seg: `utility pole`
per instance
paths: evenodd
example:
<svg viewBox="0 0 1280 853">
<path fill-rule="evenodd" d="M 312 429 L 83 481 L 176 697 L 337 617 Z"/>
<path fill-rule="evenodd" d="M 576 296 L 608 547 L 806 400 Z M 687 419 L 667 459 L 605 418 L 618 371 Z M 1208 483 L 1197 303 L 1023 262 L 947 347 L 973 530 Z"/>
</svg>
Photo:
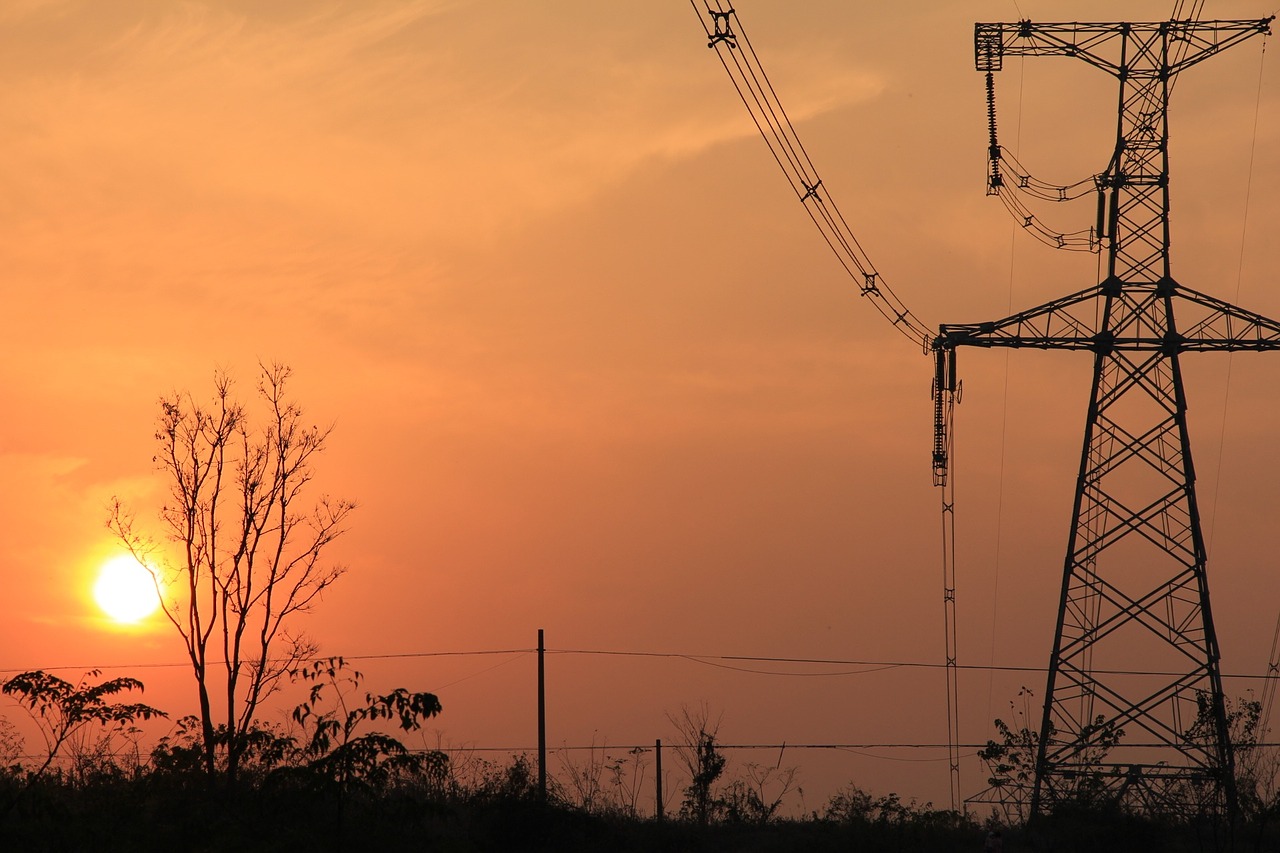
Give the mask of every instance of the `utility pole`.
<svg viewBox="0 0 1280 853">
<path fill-rule="evenodd" d="M 655 760 L 656 764 L 655 783 L 655 816 L 658 821 L 664 820 L 664 806 L 662 760 L 662 743 L 660 738 L 655 741 Z"/>
<path fill-rule="evenodd" d="M 541 801 L 545 803 L 547 796 L 546 747 L 546 724 L 545 703 L 544 630 L 539 628 L 538 635 L 537 655 L 538 659 L 537 674 L 537 701 L 538 767 L 539 797 Z"/>
<path fill-rule="evenodd" d="M 1170 272 L 1168 127 L 1167 108 L 1173 81 L 1185 69 L 1256 35 L 1269 34 L 1272 18 L 1258 20 L 1137 23 L 979 23 L 975 29 L 976 69 L 992 75 L 1006 57 L 1059 56 L 1081 60 L 1119 80 L 1119 102 L 1115 150 L 1107 169 L 1095 179 L 1100 208 L 1095 238 L 1108 248 L 1104 280 L 1090 288 L 993 322 L 942 326 L 935 342 L 939 411 L 949 414 L 955 388 L 954 355 L 958 347 L 1023 347 L 1093 352 L 1093 374 L 1035 762 L 1034 784 L 1030 792 L 995 792 L 1028 803 L 1032 817 L 1060 804 L 1114 802 L 1141 812 L 1162 814 L 1235 813 L 1234 765 L 1222 689 L 1219 648 L 1211 608 L 1180 358 L 1186 352 L 1280 350 L 1280 323 L 1180 285 Z M 991 193 L 1014 190 L 1002 172 L 992 107 Z M 947 439 L 935 440 L 935 470 Z"/>
</svg>

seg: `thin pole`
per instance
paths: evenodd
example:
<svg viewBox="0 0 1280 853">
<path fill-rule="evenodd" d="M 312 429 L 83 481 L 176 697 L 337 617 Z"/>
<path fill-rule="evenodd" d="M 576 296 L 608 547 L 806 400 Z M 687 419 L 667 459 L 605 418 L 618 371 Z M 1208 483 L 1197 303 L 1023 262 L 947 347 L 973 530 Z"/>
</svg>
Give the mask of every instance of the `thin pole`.
<svg viewBox="0 0 1280 853">
<path fill-rule="evenodd" d="M 544 631 L 540 628 L 538 632 L 538 683 L 537 688 L 538 722 L 538 764 L 539 796 L 541 801 L 545 802 L 547 791 L 546 758 L 545 682 L 544 650 Z"/>
<path fill-rule="evenodd" d="M 661 739 L 656 739 L 655 744 L 656 770 L 656 794 L 655 813 L 657 821 L 662 821 L 664 817 L 663 788 L 662 761 L 662 744 Z"/>
</svg>

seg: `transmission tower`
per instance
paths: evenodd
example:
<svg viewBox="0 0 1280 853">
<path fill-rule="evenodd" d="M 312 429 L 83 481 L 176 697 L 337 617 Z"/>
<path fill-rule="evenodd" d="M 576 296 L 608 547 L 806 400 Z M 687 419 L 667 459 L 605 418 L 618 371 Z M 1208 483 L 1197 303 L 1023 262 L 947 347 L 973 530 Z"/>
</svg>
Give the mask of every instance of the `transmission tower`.
<svg viewBox="0 0 1280 853">
<path fill-rule="evenodd" d="M 1270 19 L 1141 23 L 976 24 L 976 69 L 992 76 L 1005 57 L 1062 56 L 1084 61 L 1119 80 L 1117 140 L 1110 164 L 1093 182 L 1099 203 L 1096 228 L 1086 244 L 1106 248 L 1106 268 L 1100 284 L 994 322 L 942 326 L 933 346 L 937 356 L 935 474 L 945 481 L 948 441 L 945 431 L 955 390 L 955 351 L 960 347 L 1017 347 L 1091 351 L 1093 377 L 1029 801 L 1032 816 L 1062 804 L 1113 802 L 1141 812 L 1177 815 L 1234 812 L 1235 800 L 1233 762 L 1206 571 L 1206 552 L 1196 494 L 1180 358 L 1185 352 L 1280 349 L 1280 323 L 1183 286 L 1170 273 L 1167 100 L 1179 72 L 1271 28 Z M 1028 177 L 1003 171 L 992 105 L 990 193 L 1036 189 Z"/>
</svg>

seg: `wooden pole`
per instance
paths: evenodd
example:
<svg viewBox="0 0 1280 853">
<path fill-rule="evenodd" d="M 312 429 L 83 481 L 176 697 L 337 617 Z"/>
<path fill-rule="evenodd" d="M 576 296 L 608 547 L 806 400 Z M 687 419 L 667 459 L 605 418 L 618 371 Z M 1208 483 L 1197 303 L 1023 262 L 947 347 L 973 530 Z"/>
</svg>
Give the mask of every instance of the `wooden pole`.
<svg viewBox="0 0 1280 853">
<path fill-rule="evenodd" d="M 655 743 L 656 773 L 656 794 L 655 815 L 657 820 L 661 822 L 664 818 L 663 787 L 662 764 L 662 742 L 658 738 Z"/>
<path fill-rule="evenodd" d="M 546 758 L 545 684 L 544 648 L 544 631 L 540 628 L 538 632 L 538 674 L 537 697 L 538 729 L 538 768 L 539 796 L 541 801 L 545 802 L 547 791 Z"/>
</svg>

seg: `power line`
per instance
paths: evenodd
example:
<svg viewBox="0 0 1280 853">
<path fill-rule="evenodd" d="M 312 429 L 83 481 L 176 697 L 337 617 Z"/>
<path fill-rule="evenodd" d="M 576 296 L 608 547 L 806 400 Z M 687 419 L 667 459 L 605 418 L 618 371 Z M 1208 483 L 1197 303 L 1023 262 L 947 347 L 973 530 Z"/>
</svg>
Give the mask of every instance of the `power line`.
<svg viewBox="0 0 1280 853">
<path fill-rule="evenodd" d="M 718 57 L 771 154 L 815 226 L 845 272 L 855 282 L 860 294 L 900 332 L 914 343 L 926 348 L 936 332 L 911 313 L 876 268 L 852 232 L 845 217 L 827 191 L 759 59 L 735 11 L 719 0 L 696 0 L 690 2 L 701 23 L 710 47 L 715 49 Z"/>
<path fill-rule="evenodd" d="M 878 750 L 907 750 L 911 751 L 948 750 L 951 745 L 943 743 L 880 742 L 870 743 L 800 743 L 785 741 L 777 743 L 715 743 L 717 751 L 792 750 L 852 752 Z M 607 755 L 620 752 L 653 752 L 655 743 L 649 741 L 641 744 L 608 743 L 550 746 L 547 750 L 552 753 L 571 752 L 599 752 Z M 532 745 L 510 746 L 481 746 L 463 745 L 409 748 L 408 752 L 420 754 L 430 752 L 516 754 L 536 752 L 537 747 Z M 967 753 L 962 757 L 974 757 L 978 750 L 989 748 L 990 742 L 978 743 L 963 743 L 955 745 Z M 1280 748 L 1280 742 L 1238 743 L 1236 747 L 1263 748 Z M 45 758 L 45 754 L 23 753 L 14 757 L 26 760 Z M 935 758 L 919 759 L 888 759 L 910 761 L 946 761 L 948 756 Z M 685 745 L 663 741 L 664 749 L 680 749 Z M 1153 744 L 1130 744 L 1138 748 L 1149 747 Z M 64 762 L 73 760 L 71 756 L 59 756 Z M 887 758 L 884 756 L 868 756 L 876 758 Z"/>
<path fill-rule="evenodd" d="M 443 657 L 499 655 L 534 653 L 536 649 L 524 648 L 522 649 L 496 649 L 432 652 L 415 652 L 354 655 L 328 655 L 318 656 L 315 660 L 326 660 L 332 658 L 340 658 L 344 661 L 379 660 Z M 190 662 L 151 662 L 149 663 L 80 665 L 62 665 L 39 667 L 0 667 L 0 674 L 33 671 L 55 672 L 76 670 L 81 671 L 180 668 L 191 667 Z M 225 666 L 226 660 L 208 661 L 207 667 Z M 272 659 L 273 663 L 282 663 L 284 659 Z"/>
<path fill-rule="evenodd" d="M 681 658 L 697 663 L 710 664 L 714 661 L 740 661 L 745 662 L 856 666 L 869 668 L 858 672 L 838 673 L 797 673 L 766 671 L 753 671 L 761 674 L 791 676 L 830 676 L 867 674 L 893 668 L 916 669 L 943 669 L 948 665 L 940 662 L 868 660 L 861 659 L 804 658 L 732 655 L 708 655 L 684 653 L 613 650 L 547 649 L 546 654 L 568 654 L 673 658 Z M 993 664 L 958 664 L 957 669 L 978 671 L 1016 672 L 1042 674 L 1047 672 L 1047 668 L 1042 666 L 997 665 Z M 1161 670 L 1128 670 L 1094 669 L 1097 674 L 1163 677 L 1177 674 Z M 1254 679 L 1266 679 L 1268 675 L 1224 674 L 1223 678 Z"/>
<path fill-rule="evenodd" d="M 549 655 L 564 655 L 674 659 L 752 674 L 791 677 L 843 677 L 871 674 L 892 669 L 943 669 L 948 665 L 942 662 L 720 654 L 613 649 L 565 648 L 561 649 L 547 648 L 544 652 Z M 340 658 L 345 661 L 405 660 L 430 658 L 535 654 L 536 648 L 503 648 L 466 650 L 377 653 L 354 655 L 325 655 L 317 659 Z M 179 668 L 190 667 L 190 662 L 153 662 L 127 664 L 64 665 L 40 667 L 0 667 L 0 674 L 40 670 L 45 672 Z M 833 672 L 792 672 L 751 668 L 733 665 L 743 663 L 858 667 L 858 669 Z M 956 668 L 970 671 L 1045 674 L 1046 667 L 1036 666 L 984 664 L 958 664 Z M 1166 677 L 1177 673 L 1161 670 L 1094 669 L 1097 674 L 1132 676 Z M 1269 674 L 1223 673 L 1223 678 L 1243 680 L 1266 680 Z M 209 666 L 224 665 L 226 661 L 212 661 Z"/>
<path fill-rule="evenodd" d="M 795 749 L 818 750 L 883 749 L 948 749 L 948 744 L 922 743 L 797 743 L 792 742 L 753 744 L 723 744 L 717 741 L 714 746 L 718 750 L 788 750 Z M 610 752 L 640 750 L 652 751 L 655 745 L 651 741 L 644 744 L 620 744 L 564 745 L 556 747 L 548 747 L 549 751 L 591 751 Z M 506 747 L 482 747 L 460 746 L 456 747 L 441 747 L 437 751 L 448 752 L 533 752 L 537 746 Z M 985 748 L 987 744 L 961 744 L 962 748 L 971 749 Z M 664 740 L 664 748 L 682 748 L 682 744 L 667 744 Z"/>
</svg>

